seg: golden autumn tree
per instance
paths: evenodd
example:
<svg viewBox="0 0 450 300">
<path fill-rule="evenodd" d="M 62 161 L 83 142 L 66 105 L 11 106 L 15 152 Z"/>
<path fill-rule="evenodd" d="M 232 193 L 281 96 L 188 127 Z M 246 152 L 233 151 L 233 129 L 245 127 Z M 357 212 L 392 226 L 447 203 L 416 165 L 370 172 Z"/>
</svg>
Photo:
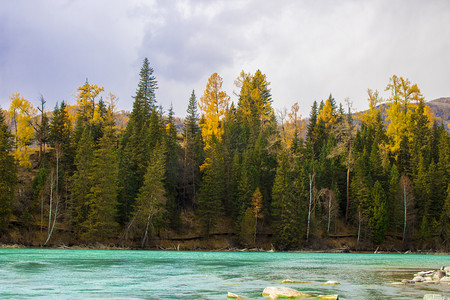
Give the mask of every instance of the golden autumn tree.
<svg viewBox="0 0 450 300">
<path fill-rule="evenodd" d="M 222 120 L 224 118 L 228 105 L 230 97 L 222 89 L 223 80 L 216 72 L 209 77 L 204 94 L 200 97 L 199 107 L 201 111 L 202 121 L 200 125 L 202 129 L 202 135 L 205 146 L 205 150 L 211 146 L 211 139 L 214 135 L 219 142 L 221 140 L 224 130 Z"/>
<path fill-rule="evenodd" d="M 410 132 L 413 127 L 412 120 L 412 116 L 413 100 L 417 103 L 424 99 L 417 84 L 413 84 L 407 79 L 393 75 L 390 79 L 385 91 L 390 91 L 390 96 L 387 100 L 388 106 L 387 112 L 389 123 L 387 130 L 387 134 L 389 138 L 387 149 L 395 159 L 397 162 L 401 153 L 402 145 L 409 145 Z"/>
<path fill-rule="evenodd" d="M 320 111 L 318 115 L 317 122 L 318 123 L 322 122 L 327 130 L 329 129 L 336 123 L 337 119 L 337 115 L 336 106 L 334 102 L 334 97 L 333 99 L 331 95 L 330 96 L 325 102 L 323 107 Z"/>
<path fill-rule="evenodd" d="M 29 158 L 32 151 L 30 147 L 31 141 L 34 135 L 34 129 L 32 123 L 33 118 L 35 118 L 37 111 L 28 100 L 20 96 L 20 93 L 15 93 L 10 96 L 11 102 L 8 112 L 13 122 L 14 134 L 16 148 L 14 154 L 15 159 L 21 166 L 30 167 L 31 165 Z"/>
</svg>

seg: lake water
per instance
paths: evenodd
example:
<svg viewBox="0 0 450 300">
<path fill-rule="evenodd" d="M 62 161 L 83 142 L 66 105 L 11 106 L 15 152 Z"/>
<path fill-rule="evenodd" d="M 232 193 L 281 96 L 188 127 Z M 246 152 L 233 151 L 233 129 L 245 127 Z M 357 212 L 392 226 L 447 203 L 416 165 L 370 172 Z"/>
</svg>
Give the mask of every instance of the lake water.
<svg viewBox="0 0 450 300">
<path fill-rule="evenodd" d="M 300 253 L 212 252 L 95 250 L 25 249 L 0 249 L 0 298 L 28 299 L 33 298 L 60 299 L 226 299 L 228 291 L 253 299 L 268 299 L 261 296 L 263 289 L 268 286 L 288 286 L 310 294 L 338 294 L 341 299 L 421 299 L 425 293 L 430 293 L 437 287 L 393 286 L 388 283 L 406 278 L 411 280 L 413 273 L 421 270 L 436 269 L 444 265 L 450 265 L 450 255 L 356 254 Z M 280 284 L 284 279 L 309 281 L 312 283 Z M 321 284 L 329 280 L 335 280 L 342 284 L 334 286 L 325 286 Z M 440 287 L 439 294 L 449 293 L 449 289 Z"/>
</svg>

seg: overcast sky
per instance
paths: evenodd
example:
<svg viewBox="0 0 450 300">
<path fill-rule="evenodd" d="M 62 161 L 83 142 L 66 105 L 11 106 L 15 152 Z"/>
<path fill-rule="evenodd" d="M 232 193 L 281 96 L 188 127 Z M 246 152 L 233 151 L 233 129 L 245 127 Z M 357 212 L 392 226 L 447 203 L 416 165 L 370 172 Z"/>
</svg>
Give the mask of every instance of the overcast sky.
<svg viewBox="0 0 450 300">
<path fill-rule="evenodd" d="M 234 81 L 242 70 L 253 73 L 260 68 L 271 84 L 274 108 L 279 109 L 299 102 L 301 113 L 306 117 L 314 100 L 326 99 L 331 92 L 339 104 L 348 96 L 357 110 L 367 109 L 367 88 L 377 89 L 385 95 L 384 89 L 393 74 L 409 78 L 411 82 L 418 84 L 427 101 L 450 95 L 450 1 L 397 1 L 393 0 L 379 1 L 295 1 L 232 0 L 218 1 L 196 0 L 189 1 L 111 0 L 56 0 L 52 1 L 2 0 L 0 7 L 0 107 L 8 109 L 10 94 L 18 92 L 37 106 L 41 93 L 46 99 L 51 110 L 59 100 L 75 103 L 76 88 L 84 83 L 86 78 L 118 96 L 120 109 L 130 110 L 139 78 L 138 74 L 144 57 L 148 57 L 158 82 L 157 102 L 166 109 L 173 103 L 176 115 L 184 118 L 190 93 L 194 89 L 199 100 L 205 88 L 208 77 L 216 71 L 223 79 L 225 91 L 236 101 Z"/>
</svg>

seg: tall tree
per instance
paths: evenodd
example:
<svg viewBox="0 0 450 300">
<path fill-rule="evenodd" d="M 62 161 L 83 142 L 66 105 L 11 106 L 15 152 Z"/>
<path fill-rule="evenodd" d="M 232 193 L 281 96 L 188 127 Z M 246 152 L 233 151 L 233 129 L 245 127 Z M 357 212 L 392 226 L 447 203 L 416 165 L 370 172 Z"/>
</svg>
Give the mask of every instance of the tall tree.
<svg viewBox="0 0 450 300">
<path fill-rule="evenodd" d="M 273 189 L 272 216 L 274 220 L 274 240 L 277 248 L 283 250 L 298 247 L 300 233 L 299 235 L 300 226 L 298 213 L 299 213 L 297 198 L 294 191 L 297 189 L 294 186 L 293 173 L 290 167 L 291 163 L 287 154 L 282 152 L 280 159 L 275 178 Z"/>
<path fill-rule="evenodd" d="M 90 211 L 89 205 L 91 189 L 93 183 L 91 180 L 94 157 L 94 143 L 91 135 L 89 129 L 85 128 L 78 143 L 75 160 L 75 165 L 76 169 L 71 179 L 71 222 L 75 237 L 79 239 L 86 237 L 87 228 L 83 225 L 88 218 Z"/>
<path fill-rule="evenodd" d="M 7 230 L 9 223 L 12 211 L 15 192 L 15 188 L 17 184 L 17 170 L 14 161 L 13 151 L 14 145 L 14 138 L 8 129 L 2 110 L 0 108 L 0 174 L 2 174 L 0 177 L 0 232 L 3 233 Z"/>
<path fill-rule="evenodd" d="M 157 88 L 157 82 L 153 74 L 153 70 L 149 65 L 149 60 L 145 58 L 140 71 L 140 79 L 134 100 L 133 107 L 128 124 L 122 137 L 120 145 L 119 156 L 119 218 L 121 223 L 128 223 L 132 214 L 135 199 L 139 190 L 143 184 L 144 178 L 148 164 L 149 154 L 154 144 L 158 142 L 155 138 L 154 133 L 160 135 L 159 130 L 159 119 L 155 107 L 156 100 L 154 95 Z"/>
<path fill-rule="evenodd" d="M 81 238 L 86 241 L 91 242 L 108 242 L 110 238 L 114 237 L 118 229 L 118 223 L 116 222 L 117 204 L 118 161 L 113 136 L 111 131 L 106 131 L 103 136 L 99 141 L 98 149 L 94 153 L 91 171 L 88 177 L 91 184 L 86 204 L 88 210 L 86 220 L 81 224 L 84 230 Z"/>
<path fill-rule="evenodd" d="M 168 201 L 168 209 L 170 224 L 173 229 L 179 229 L 181 225 L 180 215 L 181 207 L 181 197 L 179 196 L 179 192 L 181 185 L 181 174 L 182 176 L 180 161 L 181 148 L 177 140 L 177 130 L 174 117 L 173 107 L 170 106 L 164 137 L 164 150 L 166 159 L 165 166 L 166 169 L 165 174 L 165 180 L 164 180 Z"/>
<path fill-rule="evenodd" d="M 203 148 L 202 145 L 202 140 L 199 124 L 199 117 L 197 107 L 197 102 L 194 90 L 193 90 L 189 100 L 187 111 L 187 115 L 184 121 L 183 132 L 184 163 L 183 174 L 183 201 L 182 205 L 184 206 L 188 203 L 193 203 L 197 195 L 199 183 L 200 183 L 200 171 L 199 166 L 201 165 Z"/>
<path fill-rule="evenodd" d="M 203 122 L 200 125 L 202 129 L 202 135 L 205 146 L 205 150 L 211 146 L 211 141 L 213 136 L 219 141 L 221 141 L 224 130 L 222 121 L 225 115 L 226 109 L 227 109 L 230 97 L 222 89 L 223 80 L 217 73 L 213 73 L 208 80 L 205 91 L 204 92 L 200 99 L 199 106 L 203 118 Z"/>
<path fill-rule="evenodd" d="M 166 210 L 166 201 L 167 203 L 166 192 L 164 187 L 165 171 L 165 159 L 163 153 L 162 145 L 157 145 L 151 153 L 151 159 L 146 172 L 143 185 L 140 190 L 137 199 L 136 197 L 135 207 L 133 211 L 133 218 L 127 228 L 133 228 L 137 235 L 142 237 L 141 244 L 143 248 L 148 241 L 149 236 L 161 227 L 164 222 L 163 217 Z"/>
<path fill-rule="evenodd" d="M 369 222 L 371 227 L 373 236 L 373 240 L 375 244 L 379 244 L 383 242 L 385 238 L 387 226 L 388 226 L 387 214 L 386 201 L 386 197 L 382 186 L 380 182 L 376 181 L 374 186 L 371 192 L 371 198 L 373 205 L 373 214 Z"/>
<path fill-rule="evenodd" d="M 206 155 L 208 162 L 203 168 L 202 181 L 200 187 L 198 205 L 198 214 L 205 235 L 208 237 L 217 224 L 219 216 L 223 215 L 223 203 L 225 196 L 225 180 L 224 161 L 222 145 L 216 138 L 214 134 L 209 142 L 209 147 L 207 148 Z"/>
<path fill-rule="evenodd" d="M 18 93 L 10 95 L 11 103 L 8 111 L 13 121 L 14 126 L 15 150 L 14 156 L 19 165 L 27 167 L 32 167 L 29 158 L 32 152 L 30 147 L 34 133 L 34 129 L 31 122 L 36 115 L 36 110 L 30 102 Z"/>
</svg>

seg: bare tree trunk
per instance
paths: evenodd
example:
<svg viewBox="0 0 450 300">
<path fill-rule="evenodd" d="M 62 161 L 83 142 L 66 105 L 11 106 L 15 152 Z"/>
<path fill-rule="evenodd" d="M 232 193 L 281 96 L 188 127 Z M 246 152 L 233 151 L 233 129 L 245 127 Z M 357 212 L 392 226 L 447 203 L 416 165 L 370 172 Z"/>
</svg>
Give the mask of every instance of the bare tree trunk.
<svg viewBox="0 0 450 300">
<path fill-rule="evenodd" d="M 403 196 L 404 204 L 404 220 L 403 237 L 403 243 L 405 240 L 406 235 L 407 217 L 407 211 L 406 194 L 406 184 L 404 184 L 403 186 L 404 198 Z"/>
<path fill-rule="evenodd" d="M 44 197 L 41 197 L 41 220 L 40 224 L 41 222 L 40 230 L 42 234 L 43 228 L 43 224 L 44 220 L 43 222 L 44 215 L 43 217 L 44 211 Z"/>
<path fill-rule="evenodd" d="M 309 174 L 309 178 L 310 192 L 309 204 L 308 213 L 307 230 L 306 236 L 306 240 L 310 239 L 309 238 L 310 224 L 311 211 L 312 201 L 312 190 L 314 175 L 316 174 L 312 173 L 314 174 Z"/>
<path fill-rule="evenodd" d="M 148 234 L 148 230 L 150 222 L 150 220 L 151 216 L 149 215 L 147 220 L 145 233 L 141 244 L 141 247 L 144 248 L 145 244 Z"/>
<path fill-rule="evenodd" d="M 49 214 L 48 231 L 48 235 L 50 234 L 51 222 L 52 215 L 52 211 L 53 193 L 53 171 L 51 174 L 51 189 L 50 193 L 49 208 Z"/>
<path fill-rule="evenodd" d="M 53 184 L 53 176 L 51 176 L 51 195 L 50 202 L 49 221 L 48 236 L 46 242 L 45 241 L 44 246 L 47 244 L 51 237 L 57 220 L 59 205 L 58 183 L 59 167 L 59 153 L 60 152 L 56 151 L 57 158 L 56 173 L 56 205 L 54 214 L 53 219 L 54 217 L 53 224 L 50 229 L 51 221 L 52 206 Z"/>
<path fill-rule="evenodd" d="M 347 195 L 345 219 L 345 223 L 348 223 L 348 219 L 349 205 L 349 183 L 350 171 L 350 167 L 349 163 L 351 162 L 348 162 L 347 169 L 347 182 L 346 191 Z"/>
<path fill-rule="evenodd" d="M 358 228 L 357 243 L 358 244 L 360 240 L 360 236 L 361 222 L 361 213 L 359 207 L 358 210 Z"/>
<path fill-rule="evenodd" d="M 257 214 L 255 214 L 255 222 L 254 237 L 254 243 L 256 243 L 256 239 L 257 227 L 257 221 L 258 217 L 257 219 Z"/>
<path fill-rule="evenodd" d="M 328 212 L 328 218 L 327 233 L 329 234 L 330 227 L 331 215 L 331 193 L 330 191 L 329 197 Z"/>
</svg>

